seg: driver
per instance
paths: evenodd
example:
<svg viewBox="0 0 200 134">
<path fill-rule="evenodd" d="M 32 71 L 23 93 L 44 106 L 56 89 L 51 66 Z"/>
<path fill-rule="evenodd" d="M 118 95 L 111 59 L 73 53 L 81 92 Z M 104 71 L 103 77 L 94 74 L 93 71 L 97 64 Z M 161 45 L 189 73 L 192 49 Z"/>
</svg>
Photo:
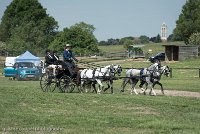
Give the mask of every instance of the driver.
<svg viewBox="0 0 200 134">
<path fill-rule="evenodd" d="M 66 44 L 64 49 L 63 56 L 63 60 L 64 60 L 69 71 L 71 77 L 74 78 L 76 74 L 76 72 L 74 70 L 76 66 L 74 62 L 74 61 L 78 62 L 78 61 L 75 57 L 72 51 L 71 50 L 71 45 L 70 44 Z"/>
</svg>

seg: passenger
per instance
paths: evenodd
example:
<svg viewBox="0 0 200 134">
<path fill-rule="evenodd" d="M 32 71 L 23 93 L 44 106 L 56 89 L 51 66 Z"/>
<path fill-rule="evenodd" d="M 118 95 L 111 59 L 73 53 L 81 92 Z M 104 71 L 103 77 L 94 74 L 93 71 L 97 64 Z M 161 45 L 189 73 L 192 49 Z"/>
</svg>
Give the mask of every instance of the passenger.
<svg viewBox="0 0 200 134">
<path fill-rule="evenodd" d="M 61 67 L 58 65 L 54 65 L 55 63 L 59 58 L 57 55 L 55 56 L 52 51 L 52 54 L 51 52 L 48 48 L 46 51 L 45 61 L 45 65 L 46 63 L 45 67 L 51 70 L 52 70 L 53 75 L 55 76 L 56 74 L 56 69 L 58 66 Z"/>
<path fill-rule="evenodd" d="M 46 50 L 45 61 L 45 66 L 48 67 L 48 66 L 53 64 L 54 62 L 53 55 L 52 57 L 51 53 L 49 49 Z"/>
<path fill-rule="evenodd" d="M 56 62 L 57 61 L 59 60 L 59 56 L 57 55 L 57 51 L 55 50 L 53 50 L 52 54 L 54 65 Z"/>
</svg>

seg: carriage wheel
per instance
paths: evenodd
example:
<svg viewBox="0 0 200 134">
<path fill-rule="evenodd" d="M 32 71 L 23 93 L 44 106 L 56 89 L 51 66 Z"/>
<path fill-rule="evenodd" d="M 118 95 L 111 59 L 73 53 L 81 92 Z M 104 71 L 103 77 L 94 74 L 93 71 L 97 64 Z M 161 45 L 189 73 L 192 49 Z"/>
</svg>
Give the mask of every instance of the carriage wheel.
<svg viewBox="0 0 200 134">
<path fill-rule="evenodd" d="M 56 86 L 56 82 L 54 78 L 52 78 L 54 77 L 50 75 L 45 73 L 45 74 L 42 75 L 40 79 L 40 86 L 43 92 L 53 92 L 55 90 Z"/>
<path fill-rule="evenodd" d="M 66 75 L 62 76 L 59 80 L 59 88 L 61 92 L 65 92 L 70 93 L 75 89 L 76 85 L 69 76 L 64 76 Z"/>
</svg>

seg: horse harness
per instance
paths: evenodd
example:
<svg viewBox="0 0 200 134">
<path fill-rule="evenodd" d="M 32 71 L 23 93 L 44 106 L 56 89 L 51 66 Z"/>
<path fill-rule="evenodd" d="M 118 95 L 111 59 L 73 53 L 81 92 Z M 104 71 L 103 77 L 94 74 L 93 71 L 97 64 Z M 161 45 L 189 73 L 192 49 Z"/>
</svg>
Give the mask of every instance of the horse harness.
<svg viewBox="0 0 200 134">
<path fill-rule="evenodd" d="M 93 75 L 91 79 L 89 80 L 95 81 L 95 79 L 101 79 L 108 80 L 112 80 L 112 79 L 114 75 L 112 77 L 111 73 L 114 73 L 115 75 L 115 72 L 113 68 L 109 67 L 109 68 L 106 72 L 102 72 L 101 68 L 102 69 L 101 67 L 100 70 L 96 70 L 98 69 L 96 68 L 94 68 L 92 72 L 92 76 Z M 98 76 L 95 76 L 95 73 L 98 71 L 99 72 Z M 85 76 L 86 74 L 88 70 L 87 69 L 84 73 Z M 99 76 L 100 73 L 103 73 L 103 76 Z M 109 76 L 106 76 L 106 73 L 107 75 L 109 71 Z"/>
</svg>

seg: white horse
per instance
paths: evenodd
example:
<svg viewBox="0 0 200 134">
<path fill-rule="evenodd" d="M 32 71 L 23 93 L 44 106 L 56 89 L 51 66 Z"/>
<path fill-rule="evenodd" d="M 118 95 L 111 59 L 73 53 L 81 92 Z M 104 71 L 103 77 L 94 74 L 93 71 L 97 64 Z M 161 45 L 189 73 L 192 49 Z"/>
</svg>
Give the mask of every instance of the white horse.
<svg viewBox="0 0 200 134">
<path fill-rule="evenodd" d="M 93 84 L 93 86 L 95 89 L 94 85 L 95 86 L 94 84 L 97 83 L 98 83 L 99 87 L 97 93 L 101 93 L 102 90 L 104 86 L 102 82 L 106 79 L 109 80 L 111 76 L 114 76 L 114 71 L 115 73 L 113 66 L 114 65 L 109 65 L 104 67 L 92 69 L 86 69 L 82 70 L 80 74 L 81 84 L 81 89 L 82 91 L 85 83 L 89 83 Z"/>
<path fill-rule="evenodd" d="M 108 87 L 104 89 L 104 92 L 110 88 L 111 90 L 112 95 L 113 93 L 113 80 L 117 80 L 117 77 L 115 77 L 116 73 L 119 77 L 120 75 L 121 77 L 122 69 L 121 65 L 113 65 L 114 73 L 111 74 L 110 79 L 106 79 L 102 81 L 106 82 Z"/>
<path fill-rule="evenodd" d="M 150 87 L 151 85 L 152 92 L 155 93 L 155 92 L 152 88 L 152 84 L 150 80 L 151 80 L 152 74 L 159 71 L 160 64 L 159 63 L 155 63 L 153 64 L 147 68 L 139 69 L 130 69 L 126 71 L 126 76 L 123 81 L 121 88 L 122 87 L 121 93 L 122 92 L 124 92 L 124 89 L 127 83 L 129 82 L 132 86 L 131 90 L 131 94 L 133 94 L 133 92 L 136 94 L 138 94 L 135 88 L 136 85 L 139 80 L 140 79 L 142 78 L 143 79 L 147 82 Z"/>
<path fill-rule="evenodd" d="M 167 66 L 162 66 L 159 70 L 158 72 L 153 73 L 151 80 L 152 84 L 152 89 L 153 89 L 156 84 L 160 85 L 162 93 L 163 94 L 164 94 L 164 90 L 162 84 L 160 82 L 161 76 L 164 75 L 168 77 L 169 77 L 170 72 L 170 68 Z M 145 80 L 144 82 L 142 78 L 141 81 L 141 82 L 139 86 L 140 87 L 142 91 L 140 92 L 146 94 L 145 91 L 147 90 L 148 84 Z M 146 84 L 146 88 L 144 89 L 142 88 L 144 84 Z M 151 91 L 152 91 L 151 89 L 149 93 L 151 96 Z"/>
</svg>

